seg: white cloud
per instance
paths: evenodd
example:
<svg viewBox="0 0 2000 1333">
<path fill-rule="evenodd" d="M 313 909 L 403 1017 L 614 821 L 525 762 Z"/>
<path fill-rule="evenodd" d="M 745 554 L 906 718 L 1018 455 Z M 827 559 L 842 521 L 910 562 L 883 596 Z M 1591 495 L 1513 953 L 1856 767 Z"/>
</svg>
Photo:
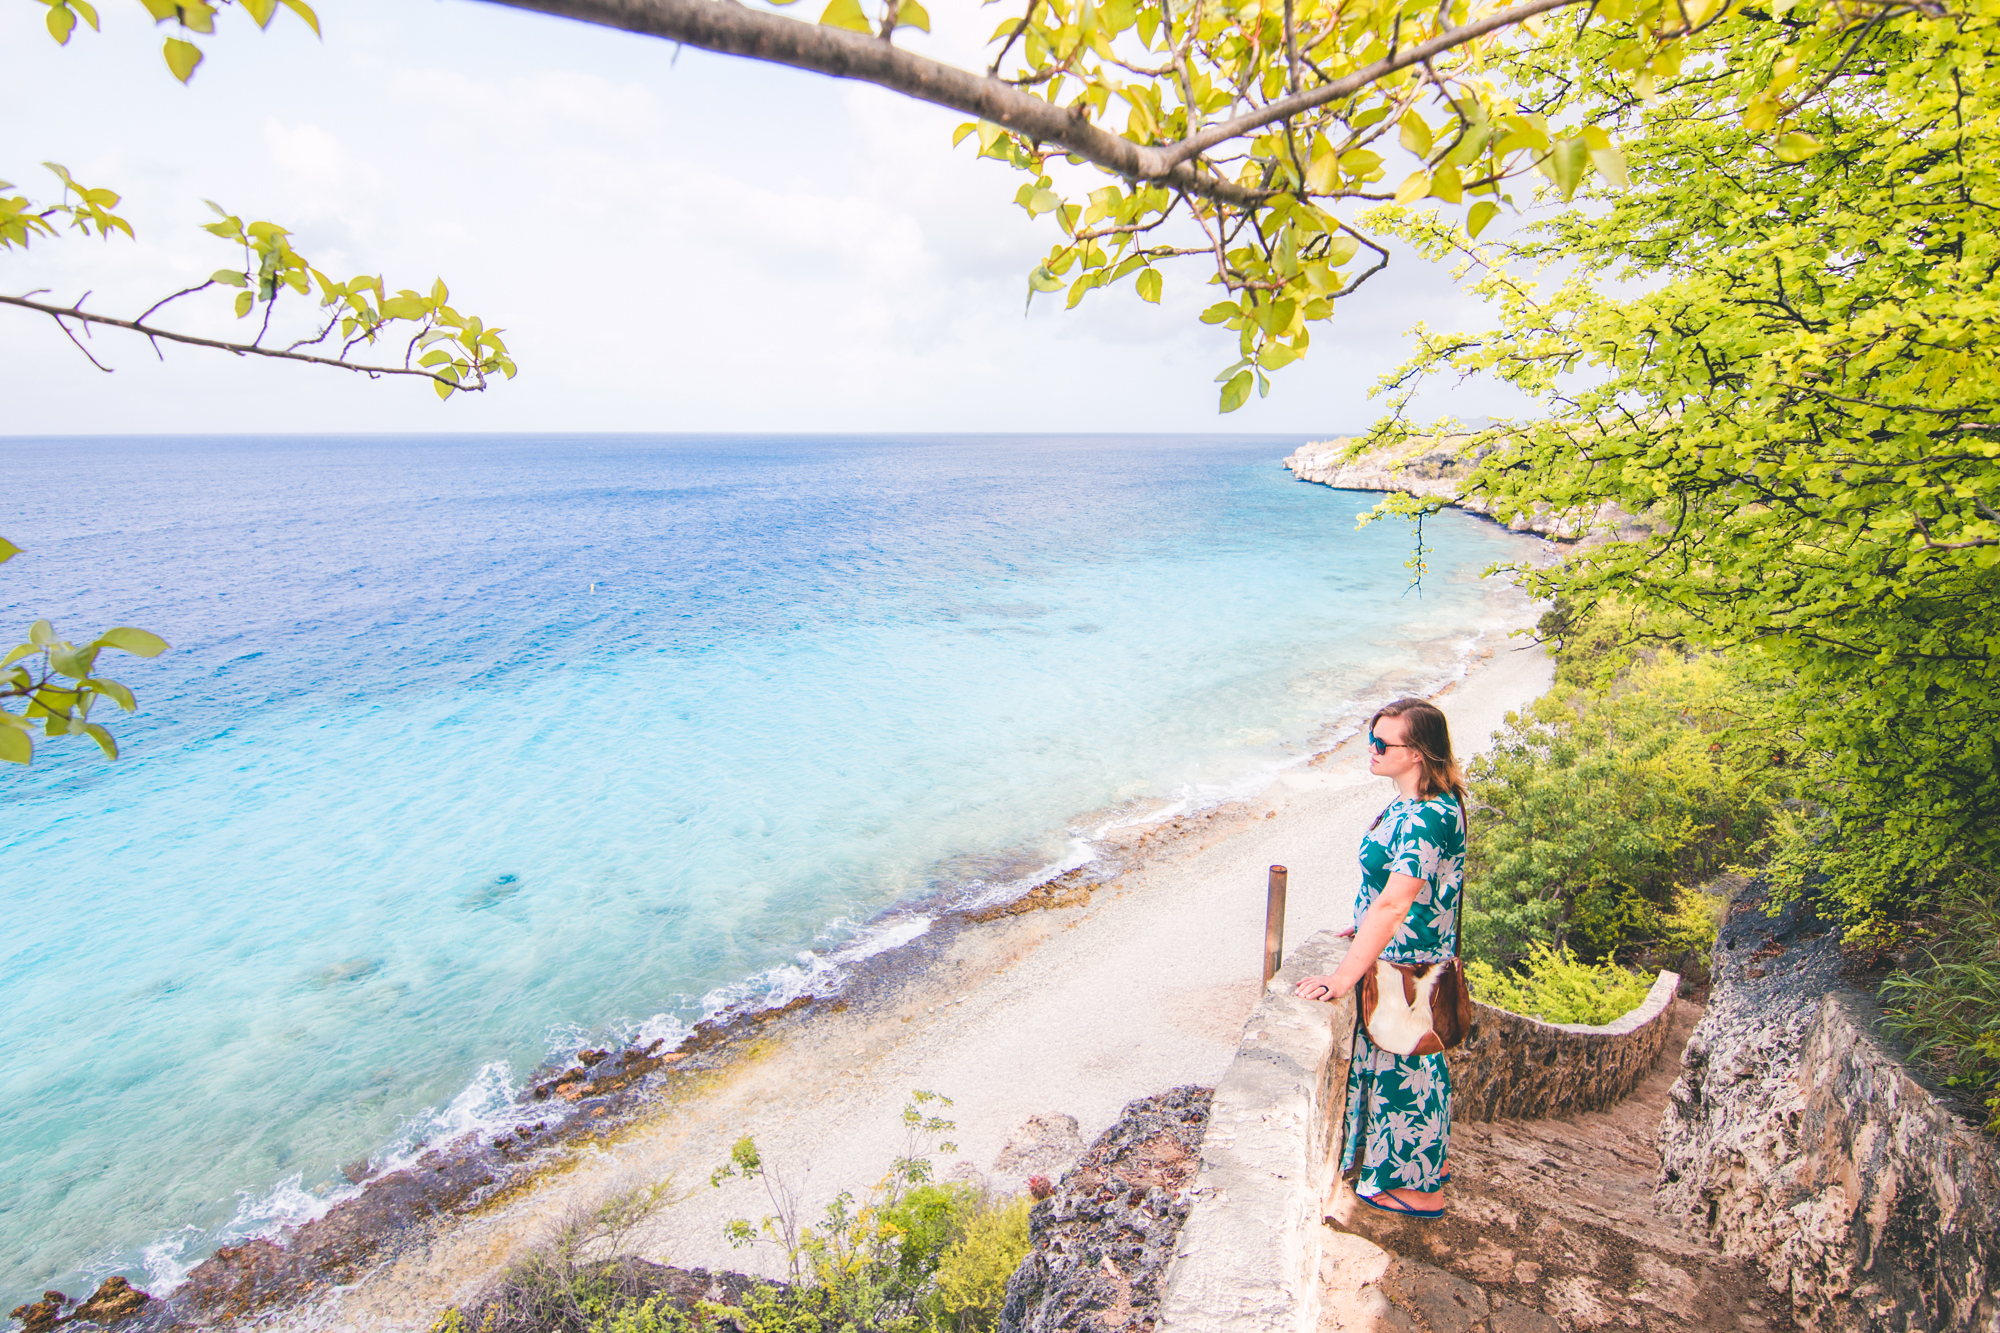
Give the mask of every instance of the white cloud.
<svg viewBox="0 0 2000 1333">
<path fill-rule="evenodd" d="M 355 0 L 329 13 L 324 47 L 289 31 L 219 37 L 190 89 L 160 71 L 155 39 L 132 23 L 108 21 L 105 36 L 42 51 L 30 8 L 0 9 L 0 41 L 27 52 L 20 81 L 0 90 L 0 116 L 25 127 L 0 175 L 22 182 L 49 156 L 124 191 L 141 243 L 62 242 L 0 257 L 5 289 L 95 290 L 93 308 L 132 311 L 232 258 L 201 231 L 204 196 L 292 228 L 304 253 L 334 273 L 381 272 L 394 288 L 446 277 L 458 305 L 505 326 L 524 373 L 515 384 L 440 406 L 428 389 L 176 349 L 163 367 L 141 341 L 105 334 L 94 343 L 118 373 L 95 372 L 44 322 L 0 310 L 0 369 L 9 431 L 639 429 L 730 430 L 1287 429 L 1320 436 L 1370 418 L 1365 387 L 1400 355 L 1399 332 L 1419 318 L 1450 326 L 1477 317 L 1442 275 L 1405 260 L 1352 298 L 1269 399 L 1219 419 L 1212 376 L 1235 355 L 1230 336 L 1193 318 L 1216 297 L 1195 264 L 1170 272 L 1162 306 L 1138 302 L 1127 283 L 1063 314 L 1061 296 L 1039 298 L 1024 319 L 1025 276 L 1057 234 L 1010 203 L 1021 177 L 948 141 L 961 117 L 869 87 L 671 48 L 668 44 L 487 6 Z M 934 8 L 941 30 L 919 45 L 965 64 L 976 59 L 991 13 Z M 223 297 L 182 311 L 189 328 L 238 331 Z M 65 97 L 80 77 L 94 84 L 91 98 Z"/>
</svg>

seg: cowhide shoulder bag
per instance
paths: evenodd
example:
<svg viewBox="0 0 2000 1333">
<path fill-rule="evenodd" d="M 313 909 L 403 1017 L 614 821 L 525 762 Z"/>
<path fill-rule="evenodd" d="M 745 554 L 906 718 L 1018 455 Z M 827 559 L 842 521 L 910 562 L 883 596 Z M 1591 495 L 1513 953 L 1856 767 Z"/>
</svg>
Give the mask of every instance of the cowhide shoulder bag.
<svg viewBox="0 0 2000 1333">
<path fill-rule="evenodd" d="M 1463 1043 L 1471 1024 L 1472 1005 L 1460 958 L 1456 954 L 1447 961 L 1403 965 L 1379 958 L 1359 982 L 1358 998 L 1361 1020 L 1375 1047 L 1400 1056 L 1437 1054 Z"/>
</svg>

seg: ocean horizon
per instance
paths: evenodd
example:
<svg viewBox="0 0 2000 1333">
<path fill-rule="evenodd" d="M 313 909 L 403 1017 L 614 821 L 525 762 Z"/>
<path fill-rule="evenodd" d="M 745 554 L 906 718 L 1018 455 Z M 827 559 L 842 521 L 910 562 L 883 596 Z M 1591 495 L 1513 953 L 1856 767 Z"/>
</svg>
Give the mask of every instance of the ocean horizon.
<svg viewBox="0 0 2000 1333">
<path fill-rule="evenodd" d="M 1407 524 L 1355 525 L 1376 497 L 1299 483 L 1278 464 L 1297 436 L 748 435 L 0 437 L 21 506 L 0 531 L 24 551 L 0 570 L 0 600 L 19 634 L 38 616 L 76 640 L 118 623 L 154 630 L 175 646 L 153 662 L 106 654 L 99 668 L 135 690 L 141 710 L 105 717 L 125 753 L 112 763 L 77 738 L 42 743 L 32 769 L 9 768 L 0 1068 L 12 1109 L 0 1124 L 0 1292 L 72 1291 L 118 1273 L 160 1294 L 215 1248 L 310 1219 L 353 1193 L 347 1164 L 409 1160 L 422 1142 L 510 1122 L 529 1071 L 592 1043 L 679 1038 L 705 1016 L 838 990 L 846 967 L 917 936 L 941 910 L 995 901 L 1091 857 L 1104 830 L 1250 795 L 1339 736 L 1384 690 L 1424 690 L 1452 678 L 1504 620 L 1484 569 L 1533 543 L 1456 511 L 1427 521 L 1424 585 L 1411 589 Z"/>
</svg>

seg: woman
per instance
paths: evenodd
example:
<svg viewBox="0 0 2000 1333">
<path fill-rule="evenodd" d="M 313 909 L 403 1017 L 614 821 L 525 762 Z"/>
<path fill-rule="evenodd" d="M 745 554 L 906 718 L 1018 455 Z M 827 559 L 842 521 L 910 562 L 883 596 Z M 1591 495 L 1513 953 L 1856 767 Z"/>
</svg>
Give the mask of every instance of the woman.
<svg viewBox="0 0 2000 1333">
<path fill-rule="evenodd" d="M 1353 944 L 1334 975 L 1305 977 L 1294 992 L 1302 998 L 1331 1001 L 1349 994 L 1380 957 L 1399 963 L 1437 962 L 1456 955 L 1465 848 L 1464 781 L 1454 759 L 1444 714 L 1429 702 L 1404 698 L 1381 708 L 1369 726 L 1370 771 L 1395 782 L 1398 792 L 1361 843 L 1362 886 L 1357 900 Z M 1348 1075 L 1347 1123 L 1342 1169 L 1353 1176 L 1356 1195 L 1371 1207 L 1409 1217 L 1441 1218 L 1442 1186 L 1449 1181 L 1450 1075 L 1443 1055 L 1400 1056 L 1378 1049 L 1358 1023 Z"/>
</svg>

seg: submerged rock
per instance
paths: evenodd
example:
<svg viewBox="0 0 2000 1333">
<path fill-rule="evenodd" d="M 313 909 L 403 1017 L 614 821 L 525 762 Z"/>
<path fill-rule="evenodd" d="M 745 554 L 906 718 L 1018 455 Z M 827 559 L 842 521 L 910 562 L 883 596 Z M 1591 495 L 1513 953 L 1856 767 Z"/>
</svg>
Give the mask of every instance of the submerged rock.
<svg viewBox="0 0 2000 1333">
<path fill-rule="evenodd" d="M 21 1333 L 46 1333 L 60 1321 L 63 1306 L 69 1302 L 64 1292 L 50 1290 L 45 1292 L 41 1300 L 16 1307 L 10 1311 L 10 1318 L 19 1321 L 22 1327 Z"/>
<path fill-rule="evenodd" d="M 151 1298 L 146 1291 L 132 1287 L 123 1276 L 113 1276 L 105 1280 L 91 1296 L 78 1305 L 71 1315 L 72 1319 L 102 1325 L 114 1324 L 138 1314 Z"/>
<path fill-rule="evenodd" d="M 1164 1278 L 1190 1204 L 1189 1187 L 1199 1164 L 1199 1149 L 1208 1121 L 1211 1088 L 1183 1087 L 1130 1103 L 1120 1118 L 1096 1140 L 1050 1196 L 1035 1206 L 1030 1222 L 1031 1251 L 1009 1281 L 998 1328 L 1003 1333 L 1135 1333 L 1152 1327 Z"/>
</svg>

